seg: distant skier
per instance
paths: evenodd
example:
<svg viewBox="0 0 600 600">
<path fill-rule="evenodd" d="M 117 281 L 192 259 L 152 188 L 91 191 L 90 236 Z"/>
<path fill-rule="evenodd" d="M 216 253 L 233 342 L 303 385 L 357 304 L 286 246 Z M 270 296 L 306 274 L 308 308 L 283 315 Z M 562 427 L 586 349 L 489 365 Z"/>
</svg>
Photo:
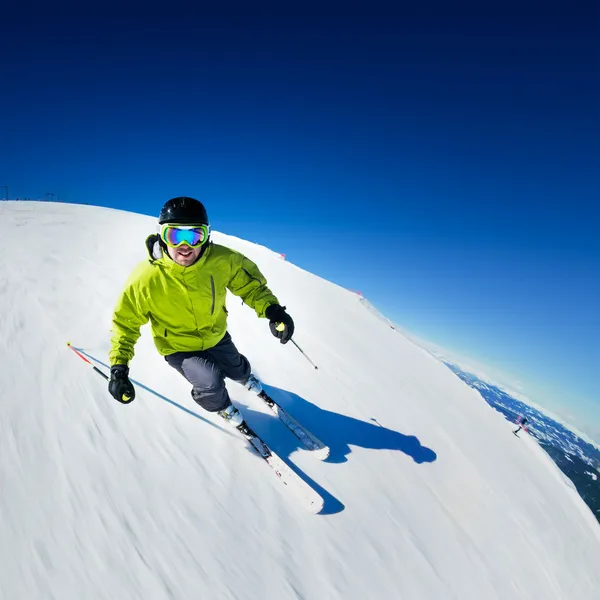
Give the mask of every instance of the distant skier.
<svg viewBox="0 0 600 600">
<path fill-rule="evenodd" d="M 240 413 L 232 404 L 225 385 L 226 376 L 258 394 L 262 391 L 262 383 L 252 374 L 249 360 L 239 353 L 227 330 L 226 289 L 239 297 L 260 316 L 269 319 L 270 331 L 285 345 L 295 332 L 293 320 L 267 286 L 266 280 L 255 264 L 239 252 L 211 241 L 209 220 L 202 202 L 189 197 L 177 197 L 166 202 L 159 215 L 160 234 L 150 235 L 145 242 L 149 257 L 132 271 L 116 304 L 112 322 L 109 393 L 120 403 L 129 403 L 135 399 L 135 389 L 129 378 L 129 363 L 134 354 L 134 347 L 140 335 L 140 327 L 149 321 L 156 348 L 166 361 L 192 384 L 191 397 L 205 410 L 217 413 L 245 433 L 247 428 Z"/>
<path fill-rule="evenodd" d="M 518 421 L 519 427 L 513 432 L 518 438 L 518 432 L 522 429 L 523 429 L 525 425 L 527 422 L 527 418 L 525 417 L 520 417 L 519 423 Z"/>
</svg>

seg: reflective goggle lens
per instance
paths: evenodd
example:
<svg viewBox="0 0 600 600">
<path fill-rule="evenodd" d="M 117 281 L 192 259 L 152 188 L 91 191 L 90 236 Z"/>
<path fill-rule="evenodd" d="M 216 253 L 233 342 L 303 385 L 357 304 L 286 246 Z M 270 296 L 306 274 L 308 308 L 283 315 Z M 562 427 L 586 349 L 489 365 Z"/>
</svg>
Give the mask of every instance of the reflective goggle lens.
<svg viewBox="0 0 600 600">
<path fill-rule="evenodd" d="M 188 227 L 171 225 L 166 225 L 162 228 L 161 235 L 162 239 L 169 247 L 176 247 L 185 243 L 193 248 L 201 245 L 207 241 L 209 233 L 209 229 L 206 225 Z"/>
</svg>

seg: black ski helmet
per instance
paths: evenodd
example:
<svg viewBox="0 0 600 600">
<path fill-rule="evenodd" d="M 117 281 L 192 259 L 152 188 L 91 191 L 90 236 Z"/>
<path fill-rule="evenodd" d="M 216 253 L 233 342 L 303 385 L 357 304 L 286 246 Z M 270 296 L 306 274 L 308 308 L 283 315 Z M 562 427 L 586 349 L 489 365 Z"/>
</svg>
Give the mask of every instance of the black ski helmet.
<svg viewBox="0 0 600 600">
<path fill-rule="evenodd" d="M 159 217 L 158 221 L 160 225 L 167 223 L 171 224 L 192 225 L 200 225 L 198 224 L 210 225 L 205 207 L 200 201 L 190 197 L 176 197 L 167 201 L 162 208 Z"/>
</svg>

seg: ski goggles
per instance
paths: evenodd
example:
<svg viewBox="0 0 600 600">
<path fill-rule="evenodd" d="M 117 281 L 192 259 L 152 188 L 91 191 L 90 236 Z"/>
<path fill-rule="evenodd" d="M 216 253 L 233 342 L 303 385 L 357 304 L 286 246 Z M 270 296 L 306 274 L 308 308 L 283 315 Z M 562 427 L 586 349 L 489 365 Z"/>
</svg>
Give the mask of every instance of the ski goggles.
<svg viewBox="0 0 600 600">
<path fill-rule="evenodd" d="M 198 247 L 207 242 L 210 232 L 210 226 L 206 225 L 192 225 L 190 226 L 166 224 L 162 226 L 160 235 L 163 242 L 169 246 L 174 248 L 186 244 L 192 247 Z"/>
</svg>

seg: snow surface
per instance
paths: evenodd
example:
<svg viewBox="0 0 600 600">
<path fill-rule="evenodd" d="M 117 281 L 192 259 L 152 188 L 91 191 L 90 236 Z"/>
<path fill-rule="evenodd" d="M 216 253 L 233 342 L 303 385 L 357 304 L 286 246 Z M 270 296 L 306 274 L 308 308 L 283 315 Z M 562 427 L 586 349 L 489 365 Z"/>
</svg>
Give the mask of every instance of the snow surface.
<svg viewBox="0 0 600 600">
<path fill-rule="evenodd" d="M 435 357 L 446 363 L 451 363 L 465 373 L 474 375 L 482 381 L 495 386 L 509 395 L 546 416 L 573 433 L 587 443 L 600 450 L 600 443 L 592 438 L 590 434 L 573 425 L 575 418 L 568 419 L 562 417 L 534 401 L 522 391 L 523 385 L 506 375 L 499 372 L 486 373 L 488 369 L 470 358 L 465 358 L 454 352 L 450 352 L 431 342 L 418 337 L 408 332 L 403 331 L 408 339 L 427 350 Z"/>
<path fill-rule="evenodd" d="M 102 363 L 107 361 L 112 307 L 132 266 L 145 258 L 144 238 L 156 229 L 154 218 L 99 207 L 31 202 L 0 202 L 2 264 L 0 268 L 0 342 L 2 346 L 0 432 L 0 598 L 5 599 L 301 599 L 591 599 L 600 597 L 600 526 L 568 481 L 530 436 L 512 436 L 512 427 L 442 363 L 367 310 L 356 295 L 284 261 L 277 252 L 229 236 L 214 234 L 214 240 L 242 251 L 256 261 L 297 324 L 295 340 L 320 367 L 316 371 L 290 343 L 282 347 L 269 333 L 267 323 L 232 295 L 229 299 L 230 333 L 277 400 L 332 448 L 331 458 L 322 464 L 300 449 L 293 435 L 252 395 L 230 382 L 231 395 L 251 424 L 275 450 L 326 498 L 322 515 L 307 514 L 260 459 L 216 417 L 204 412 L 190 399 L 189 384 L 156 353 L 146 326 L 131 365 L 131 377 L 138 382 L 136 402 L 124 407 L 107 395 L 106 382 L 65 346 L 68 340 Z"/>
</svg>

